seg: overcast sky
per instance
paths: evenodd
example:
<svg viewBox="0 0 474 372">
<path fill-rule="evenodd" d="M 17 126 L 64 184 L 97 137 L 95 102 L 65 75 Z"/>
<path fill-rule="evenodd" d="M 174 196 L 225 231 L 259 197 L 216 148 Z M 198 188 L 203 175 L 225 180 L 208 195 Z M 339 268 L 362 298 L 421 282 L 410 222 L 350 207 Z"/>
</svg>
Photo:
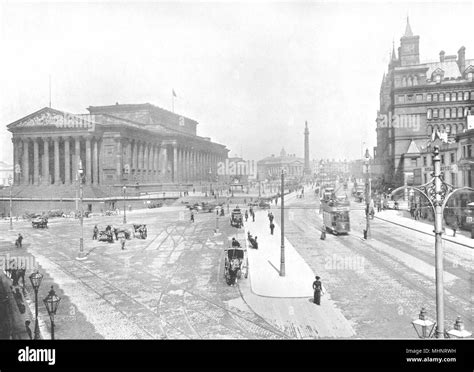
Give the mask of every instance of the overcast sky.
<svg viewBox="0 0 474 372">
<path fill-rule="evenodd" d="M 271 154 L 278 154 L 283 145 L 287 152 L 303 156 L 304 122 L 308 121 L 310 129 L 310 152 L 312 158 L 360 158 L 362 141 L 371 147 L 376 144 L 375 125 L 381 79 L 386 70 L 393 39 L 397 49 L 405 28 L 408 13 L 413 33 L 420 36 L 421 62 L 436 61 L 440 50 L 454 55 L 463 44 L 468 58 L 474 58 L 474 39 L 472 30 L 473 2 L 448 3 L 376 2 L 231 2 L 61 3 L 19 3 L 0 0 L 0 77 L 0 159 L 12 163 L 11 135 L 6 129 L 6 125 L 49 104 L 48 76 L 52 75 L 52 107 L 72 113 L 85 113 L 88 106 L 121 103 L 150 103 L 171 110 L 171 91 L 176 91 L 175 112 L 199 121 L 198 134 L 228 146 L 231 156 L 243 153 L 244 158 L 256 160 Z"/>
</svg>

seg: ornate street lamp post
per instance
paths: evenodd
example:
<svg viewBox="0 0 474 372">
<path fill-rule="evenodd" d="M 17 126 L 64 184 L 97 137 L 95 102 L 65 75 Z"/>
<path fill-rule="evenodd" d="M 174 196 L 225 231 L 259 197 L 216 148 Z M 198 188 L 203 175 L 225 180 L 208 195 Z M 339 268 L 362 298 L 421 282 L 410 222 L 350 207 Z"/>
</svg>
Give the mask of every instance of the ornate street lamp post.
<svg viewBox="0 0 474 372">
<path fill-rule="evenodd" d="M 39 273 L 38 269 L 36 272 L 32 273 L 29 277 L 31 283 L 34 290 L 35 296 L 35 320 L 34 339 L 36 340 L 40 338 L 38 320 L 38 291 L 42 281 L 43 277 L 43 275 Z"/>
<path fill-rule="evenodd" d="M 472 333 L 464 329 L 464 324 L 460 316 L 458 316 L 454 324 L 454 328 L 448 331 L 447 332 L 448 337 L 451 338 L 466 338 L 471 337 Z"/>
<path fill-rule="evenodd" d="M 285 172 L 284 168 L 282 168 L 281 175 L 281 227 L 281 253 L 280 272 L 280 276 L 285 276 L 285 255 L 284 234 L 284 176 Z"/>
<path fill-rule="evenodd" d="M 9 187 L 10 185 L 9 192 L 9 229 L 12 230 L 13 230 L 12 219 L 12 197 L 13 179 L 11 175 L 10 175 L 8 179 Z"/>
<path fill-rule="evenodd" d="M 441 171 L 439 147 L 434 145 L 433 152 L 433 165 L 434 171 L 432 174 L 433 178 L 428 182 L 422 185 L 409 187 L 405 186 L 400 187 L 392 191 L 392 197 L 397 192 L 401 190 L 412 189 L 416 190 L 428 200 L 434 212 L 435 253 L 436 307 L 437 316 L 436 317 L 436 338 L 444 338 L 445 334 L 444 327 L 444 286 L 443 275 L 444 271 L 443 266 L 443 246 L 442 242 L 443 224 L 443 213 L 448 201 L 454 193 L 463 190 L 474 190 L 469 187 L 462 187 L 457 189 L 444 181 Z"/>
<path fill-rule="evenodd" d="M 412 321 L 412 324 L 419 337 L 423 339 L 431 337 L 434 327 L 436 323 L 435 323 L 427 318 L 425 309 L 423 306 L 418 317 Z"/>
<path fill-rule="evenodd" d="M 126 214 L 126 186 L 123 186 L 122 191 L 123 189 L 123 207 L 124 211 L 123 220 L 123 224 L 125 224 L 127 223 Z"/>
<path fill-rule="evenodd" d="M 79 243 L 79 253 L 77 257 L 75 258 L 78 260 L 82 260 L 86 259 L 86 257 L 84 253 L 84 249 L 83 226 L 83 218 L 84 214 L 83 205 L 83 185 L 84 171 L 83 169 L 81 160 L 79 160 L 79 164 L 77 172 L 77 180 L 79 193 L 80 203 L 79 217 L 80 221 L 80 227 L 81 233 Z"/>
<path fill-rule="evenodd" d="M 56 295 L 52 285 L 47 297 L 43 299 L 43 301 L 50 317 L 51 325 L 51 339 L 54 340 L 54 317 L 56 313 L 58 307 L 61 300 L 61 298 Z"/>
<path fill-rule="evenodd" d="M 366 175 L 365 179 L 366 199 L 366 230 L 365 235 L 364 233 L 366 239 L 370 239 L 371 235 L 370 224 L 370 212 L 371 192 L 371 188 L 370 171 L 370 167 L 369 160 L 370 162 L 370 157 L 368 149 L 366 149 L 365 157 L 364 162 L 365 171 Z"/>
</svg>

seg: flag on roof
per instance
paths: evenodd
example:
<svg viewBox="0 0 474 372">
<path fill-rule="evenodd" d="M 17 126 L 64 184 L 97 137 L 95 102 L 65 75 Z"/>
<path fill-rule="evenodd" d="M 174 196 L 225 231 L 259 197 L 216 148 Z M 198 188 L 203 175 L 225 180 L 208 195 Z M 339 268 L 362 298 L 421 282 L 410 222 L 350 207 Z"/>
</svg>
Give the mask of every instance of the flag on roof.
<svg viewBox="0 0 474 372">
<path fill-rule="evenodd" d="M 174 97 L 178 97 L 177 96 L 175 92 L 173 88 L 172 93 Z"/>
</svg>

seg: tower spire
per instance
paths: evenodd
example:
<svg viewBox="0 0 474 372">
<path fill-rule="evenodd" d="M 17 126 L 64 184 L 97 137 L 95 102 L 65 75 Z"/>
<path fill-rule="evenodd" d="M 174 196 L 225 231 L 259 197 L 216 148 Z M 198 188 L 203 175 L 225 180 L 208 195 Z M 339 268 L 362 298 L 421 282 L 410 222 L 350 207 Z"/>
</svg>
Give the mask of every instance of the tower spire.
<svg viewBox="0 0 474 372">
<path fill-rule="evenodd" d="M 394 46 L 394 42 L 392 39 L 392 48 L 391 61 L 395 61 L 397 58 L 396 59 L 396 54 Z"/>
<path fill-rule="evenodd" d="M 409 17 L 407 15 L 407 21 L 406 28 L 405 32 L 404 37 L 412 37 L 413 35 L 409 21 Z"/>
</svg>

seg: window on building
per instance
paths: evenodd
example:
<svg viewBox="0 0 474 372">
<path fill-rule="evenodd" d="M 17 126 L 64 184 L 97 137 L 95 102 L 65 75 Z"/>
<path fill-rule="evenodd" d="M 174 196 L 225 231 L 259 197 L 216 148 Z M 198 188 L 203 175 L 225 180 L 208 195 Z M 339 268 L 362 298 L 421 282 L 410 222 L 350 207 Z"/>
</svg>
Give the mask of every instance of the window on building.
<svg viewBox="0 0 474 372">
<path fill-rule="evenodd" d="M 434 93 L 436 94 L 433 94 L 433 101 L 437 102 L 438 100 L 438 94 Z"/>
<path fill-rule="evenodd" d="M 432 119 L 432 109 L 428 109 L 427 112 L 427 119 Z"/>
<path fill-rule="evenodd" d="M 468 107 L 464 107 L 464 108 L 463 112 L 464 111 L 463 115 L 465 118 L 468 114 L 469 108 Z"/>
<path fill-rule="evenodd" d="M 415 158 L 411 158 L 411 166 L 412 168 L 416 168 L 417 164 L 417 159 Z"/>
<path fill-rule="evenodd" d="M 441 164 L 444 165 L 445 163 L 445 156 L 443 155 L 441 155 Z"/>
<path fill-rule="evenodd" d="M 467 79 L 471 81 L 473 80 L 474 74 L 474 73 L 470 72 L 467 74 Z M 472 96 L 472 91 L 471 94 Z"/>
<path fill-rule="evenodd" d="M 447 119 L 451 118 L 450 111 L 450 110 L 448 107 L 445 111 L 445 116 Z M 443 111 L 443 109 L 440 110 Z"/>
<path fill-rule="evenodd" d="M 450 154 L 450 162 L 452 165 L 455 161 L 455 154 L 456 153 L 452 152 Z"/>
<path fill-rule="evenodd" d="M 427 158 L 425 155 L 423 158 L 423 166 L 427 166 Z"/>
<path fill-rule="evenodd" d="M 470 100 L 474 100 L 474 91 L 471 91 L 470 94 Z"/>
<path fill-rule="evenodd" d="M 472 148 L 471 146 L 473 145 L 467 145 L 466 148 L 466 152 L 467 152 L 466 154 L 467 158 L 471 158 L 472 156 L 472 151 L 471 153 Z"/>
<path fill-rule="evenodd" d="M 457 131 L 457 127 L 455 123 L 452 127 L 452 133 L 450 134 L 455 135 L 456 135 Z"/>
<path fill-rule="evenodd" d="M 407 100 L 408 102 L 412 102 L 413 100 L 413 95 L 407 95 Z"/>
<path fill-rule="evenodd" d="M 424 177 L 424 183 L 427 183 L 427 175 L 425 172 Z"/>
<path fill-rule="evenodd" d="M 433 109 L 433 118 L 438 118 L 438 109 Z"/>
<path fill-rule="evenodd" d="M 456 108 L 452 108 L 451 111 L 451 116 L 452 118 L 456 118 L 457 116 L 457 110 Z"/>
<path fill-rule="evenodd" d="M 404 103 L 405 101 L 405 96 L 403 95 L 399 95 L 398 98 L 398 103 Z"/>
<path fill-rule="evenodd" d="M 465 91 L 467 92 L 464 92 L 464 100 L 469 100 L 469 92 Z"/>
<path fill-rule="evenodd" d="M 463 109 L 462 107 L 458 107 L 457 110 L 457 116 L 458 118 L 462 118 L 463 116 Z"/>
<path fill-rule="evenodd" d="M 446 133 L 448 133 L 448 136 L 450 134 L 451 130 L 451 126 L 450 125 L 446 125 L 446 129 L 445 127 Z"/>
<path fill-rule="evenodd" d="M 439 101 L 442 102 L 445 100 L 445 99 L 444 93 L 440 93 L 439 96 Z M 447 97 L 446 99 L 447 100 Z"/>
<path fill-rule="evenodd" d="M 445 117 L 444 112 L 446 112 L 442 109 L 440 109 L 439 112 L 439 118 L 443 119 Z M 448 110 L 449 112 L 449 109 Z"/>
<path fill-rule="evenodd" d="M 457 99 L 458 101 L 462 101 L 463 97 L 463 92 L 458 92 L 457 95 Z"/>
<path fill-rule="evenodd" d="M 402 87 L 406 87 L 407 83 L 406 77 L 403 77 L 402 80 Z"/>
<path fill-rule="evenodd" d="M 445 100 L 446 101 L 451 101 L 451 98 L 454 102 L 456 94 L 454 92 L 451 97 L 451 93 L 446 93 Z"/>
<path fill-rule="evenodd" d="M 427 94 L 427 101 L 430 102 L 432 101 L 432 94 Z"/>
<path fill-rule="evenodd" d="M 435 77 L 435 81 L 436 83 L 440 83 L 441 81 L 441 75 L 436 75 Z"/>
<path fill-rule="evenodd" d="M 451 172 L 451 185 L 455 186 L 456 188 L 457 184 L 456 172 L 455 174 L 455 172 Z"/>
<path fill-rule="evenodd" d="M 423 95 L 421 94 L 417 94 L 416 97 L 416 101 L 418 102 L 422 102 L 423 100 Z"/>
</svg>

